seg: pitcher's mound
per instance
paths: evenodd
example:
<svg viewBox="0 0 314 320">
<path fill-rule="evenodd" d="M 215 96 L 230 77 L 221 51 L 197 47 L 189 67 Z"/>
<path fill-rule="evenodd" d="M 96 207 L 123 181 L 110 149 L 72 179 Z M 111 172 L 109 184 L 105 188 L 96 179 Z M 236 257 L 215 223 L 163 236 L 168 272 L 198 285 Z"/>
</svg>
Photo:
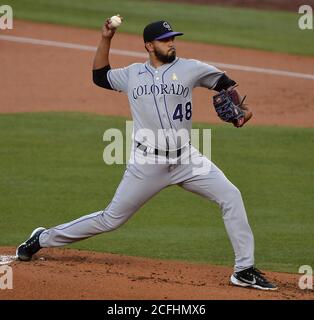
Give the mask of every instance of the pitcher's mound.
<svg viewBox="0 0 314 320">
<path fill-rule="evenodd" d="M 31 262 L 12 261 L 10 265 L 13 271 L 13 289 L 0 290 L 0 299 L 91 299 L 114 300 L 118 299 L 131 300 L 151 299 L 155 300 L 166 299 L 181 300 L 246 299 L 314 299 L 314 291 L 304 291 L 298 288 L 298 280 L 300 275 L 294 274 L 266 272 L 266 276 L 278 285 L 279 290 L 274 292 L 268 292 L 252 289 L 239 288 L 230 285 L 229 280 L 233 270 L 227 267 L 143 258 L 68 249 L 42 249 Z M 0 248 L 0 255 L 14 256 L 15 248 Z"/>
</svg>

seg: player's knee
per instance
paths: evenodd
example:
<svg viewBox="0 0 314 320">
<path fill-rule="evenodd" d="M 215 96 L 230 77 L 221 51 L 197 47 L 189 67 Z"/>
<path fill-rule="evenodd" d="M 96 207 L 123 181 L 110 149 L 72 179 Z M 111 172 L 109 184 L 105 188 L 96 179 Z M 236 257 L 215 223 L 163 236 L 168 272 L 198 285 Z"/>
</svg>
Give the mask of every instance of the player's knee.
<svg viewBox="0 0 314 320">
<path fill-rule="evenodd" d="M 102 213 L 100 217 L 101 223 L 105 232 L 109 232 L 117 229 L 128 221 L 133 214 L 135 213 L 138 208 L 138 206 L 134 205 L 129 205 L 127 209 L 125 208 L 120 208 L 119 210 L 115 209 L 110 206 L 107 207 Z"/>
<path fill-rule="evenodd" d="M 232 188 L 232 192 L 231 190 L 232 197 L 237 198 L 241 197 L 241 193 L 239 189 L 237 187 L 233 186 Z"/>
<path fill-rule="evenodd" d="M 232 187 L 229 189 L 228 194 L 229 197 L 231 202 L 232 201 L 237 200 L 242 197 L 241 194 L 240 190 L 235 186 L 233 184 Z"/>
<path fill-rule="evenodd" d="M 242 198 L 240 190 L 236 187 L 234 185 L 230 184 L 226 189 L 224 193 L 223 194 L 223 198 L 221 202 L 221 206 L 224 208 L 231 207 L 233 204 L 238 202 L 239 200 L 242 201 Z"/>
<path fill-rule="evenodd" d="M 121 226 L 126 222 L 126 219 L 121 218 L 123 217 L 116 218 L 118 217 L 113 217 L 104 212 L 102 215 L 101 220 L 104 232 L 109 232 L 117 229 Z"/>
</svg>

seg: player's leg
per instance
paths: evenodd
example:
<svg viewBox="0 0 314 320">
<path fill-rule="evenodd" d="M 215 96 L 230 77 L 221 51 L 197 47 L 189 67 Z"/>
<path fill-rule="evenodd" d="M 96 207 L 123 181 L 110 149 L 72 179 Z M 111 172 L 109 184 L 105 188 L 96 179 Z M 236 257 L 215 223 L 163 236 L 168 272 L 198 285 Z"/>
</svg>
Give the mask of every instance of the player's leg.
<svg viewBox="0 0 314 320">
<path fill-rule="evenodd" d="M 168 185 L 167 176 L 163 171 L 168 172 L 165 166 L 159 165 L 155 166 L 147 164 L 141 165 L 134 164 L 129 165 L 118 188 L 112 200 L 106 209 L 82 217 L 76 220 L 49 229 L 43 232 L 40 236 L 40 247 L 49 247 L 60 246 L 87 238 L 104 232 L 108 232 L 118 228 L 128 220 L 142 205 L 163 188 Z"/>
<path fill-rule="evenodd" d="M 240 271 L 254 265 L 254 240 L 252 232 L 248 222 L 246 212 L 240 192 L 226 177 L 221 170 L 205 157 L 199 154 L 199 152 L 192 147 L 190 164 L 186 164 L 178 165 L 172 172 L 172 183 L 177 183 L 185 189 L 200 195 L 217 203 L 221 207 L 225 227 L 232 244 L 235 254 L 235 271 Z"/>
</svg>

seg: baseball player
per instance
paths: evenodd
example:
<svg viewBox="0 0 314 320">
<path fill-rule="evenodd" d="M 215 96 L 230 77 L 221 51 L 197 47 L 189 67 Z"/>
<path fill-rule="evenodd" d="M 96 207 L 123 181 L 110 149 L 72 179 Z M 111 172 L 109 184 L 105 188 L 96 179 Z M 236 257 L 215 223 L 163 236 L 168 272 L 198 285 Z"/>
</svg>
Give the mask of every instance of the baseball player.
<svg viewBox="0 0 314 320">
<path fill-rule="evenodd" d="M 214 98 L 213 103 L 219 117 L 223 120 L 231 123 L 236 127 L 241 127 L 252 117 L 252 113 L 243 102 L 244 100 L 234 88 L 236 83 L 223 72 L 213 66 L 196 60 L 176 57 L 175 38 L 184 34 L 180 32 L 175 32 L 167 21 L 157 21 L 146 26 L 143 32 L 144 45 L 150 59 L 144 63 L 135 63 L 124 68 L 112 69 L 109 63 L 109 55 L 111 40 L 117 30 L 110 25 L 110 18 L 103 25 L 101 39 L 94 58 L 93 69 L 93 80 L 96 85 L 106 89 L 127 93 L 133 119 L 133 142 L 130 159 L 122 179 L 112 200 L 105 209 L 82 217 L 76 220 L 48 229 L 41 227 L 34 230 L 29 238 L 17 248 L 17 258 L 22 261 L 29 261 L 41 248 L 63 246 L 105 232 L 113 231 L 122 225 L 146 202 L 164 188 L 170 185 L 177 185 L 217 203 L 220 207 L 226 230 L 235 253 L 234 271 L 230 279 L 233 285 L 244 287 L 251 287 L 263 290 L 277 290 L 276 285 L 270 283 L 254 265 L 254 239 L 247 217 L 240 191 L 230 182 L 219 168 L 191 145 L 190 138 L 193 111 L 192 92 L 194 87 L 204 87 L 219 92 Z"/>
</svg>

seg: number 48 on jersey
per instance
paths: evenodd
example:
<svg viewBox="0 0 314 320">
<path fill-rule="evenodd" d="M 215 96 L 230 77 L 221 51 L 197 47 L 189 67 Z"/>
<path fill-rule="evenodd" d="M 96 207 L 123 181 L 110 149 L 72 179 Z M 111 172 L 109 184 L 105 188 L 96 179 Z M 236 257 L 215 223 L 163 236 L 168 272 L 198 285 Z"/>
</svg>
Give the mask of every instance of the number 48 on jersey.
<svg viewBox="0 0 314 320">
<path fill-rule="evenodd" d="M 178 104 L 176 108 L 175 109 L 173 116 L 173 120 L 177 120 L 178 118 L 182 123 L 184 116 L 186 120 L 190 120 L 192 116 L 192 107 L 191 102 L 187 102 L 184 107 L 184 109 L 182 104 Z"/>
</svg>

